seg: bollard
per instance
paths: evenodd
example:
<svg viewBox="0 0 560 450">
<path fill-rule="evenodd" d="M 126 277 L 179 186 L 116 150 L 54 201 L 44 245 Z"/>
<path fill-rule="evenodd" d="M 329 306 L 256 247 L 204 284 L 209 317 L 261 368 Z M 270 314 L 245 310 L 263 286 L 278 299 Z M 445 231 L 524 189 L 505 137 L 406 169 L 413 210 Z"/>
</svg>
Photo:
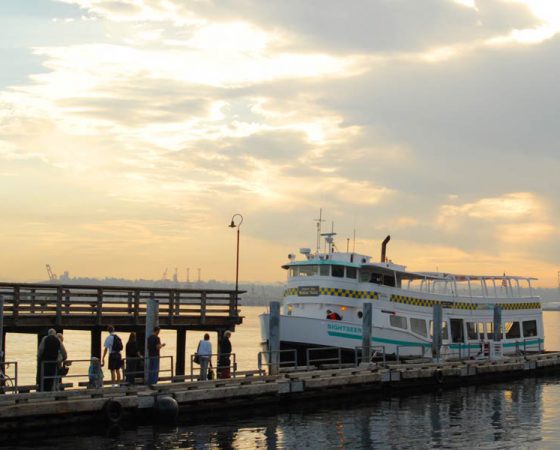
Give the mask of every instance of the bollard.
<svg viewBox="0 0 560 450">
<path fill-rule="evenodd" d="M 371 343 L 372 321 L 372 316 L 373 316 L 371 303 L 364 303 L 363 306 L 362 329 L 362 362 L 367 362 L 368 364 L 371 360 Z"/>
<path fill-rule="evenodd" d="M 145 337 L 144 369 L 144 373 L 145 383 L 148 383 L 149 369 L 148 344 L 148 339 L 153 333 L 154 329 L 158 324 L 158 313 L 159 305 L 158 301 L 154 297 L 153 292 L 147 302 L 146 316 Z"/>
<path fill-rule="evenodd" d="M 269 328 L 269 352 L 270 358 L 269 375 L 276 375 L 279 373 L 280 359 L 280 303 L 275 301 L 270 303 Z"/>
<path fill-rule="evenodd" d="M 433 325 L 432 348 L 432 356 L 435 361 L 439 362 L 440 357 L 440 353 L 442 342 L 442 304 L 433 304 Z"/>
</svg>

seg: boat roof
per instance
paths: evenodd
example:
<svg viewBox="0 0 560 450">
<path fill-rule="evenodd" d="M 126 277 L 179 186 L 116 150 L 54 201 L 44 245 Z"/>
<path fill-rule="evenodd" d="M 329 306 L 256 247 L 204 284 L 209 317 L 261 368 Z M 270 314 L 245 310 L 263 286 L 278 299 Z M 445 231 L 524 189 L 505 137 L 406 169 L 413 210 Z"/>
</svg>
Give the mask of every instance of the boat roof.
<svg viewBox="0 0 560 450">
<path fill-rule="evenodd" d="M 390 261 L 386 262 L 370 262 L 370 258 L 363 255 L 355 254 L 357 261 L 364 257 L 365 263 L 356 263 L 346 260 L 333 258 L 334 255 L 345 256 L 348 254 L 341 254 L 334 253 L 329 255 L 330 259 L 311 257 L 306 260 L 294 260 L 281 266 L 285 269 L 296 266 L 317 265 L 339 265 L 364 269 L 370 269 L 382 274 L 392 275 L 396 272 L 400 274 L 403 280 L 416 280 L 427 279 L 439 281 L 453 281 L 457 282 L 491 280 L 522 280 L 527 281 L 538 280 L 538 278 L 521 276 L 501 275 L 480 275 L 458 274 L 444 272 L 416 271 L 407 271 L 406 266 L 396 264 Z"/>
</svg>

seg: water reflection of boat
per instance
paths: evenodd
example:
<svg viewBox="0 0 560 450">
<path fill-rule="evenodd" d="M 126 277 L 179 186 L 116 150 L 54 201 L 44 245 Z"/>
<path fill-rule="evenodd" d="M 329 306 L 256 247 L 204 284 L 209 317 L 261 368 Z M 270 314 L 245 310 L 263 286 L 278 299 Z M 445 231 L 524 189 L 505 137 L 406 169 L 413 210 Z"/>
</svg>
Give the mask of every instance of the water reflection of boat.
<svg viewBox="0 0 560 450">
<path fill-rule="evenodd" d="M 280 326 L 281 349 L 297 349 L 300 362 L 309 348 L 328 347 L 341 348 L 348 358 L 362 342 L 363 305 L 368 301 L 373 306 L 372 345 L 389 354 L 418 357 L 430 355 L 433 324 L 433 305 L 440 304 L 443 310 L 442 346 L 441 352 L 444 357 L 475 356 L 494 338 L 493 322 L 494 306 L 499 305 L 502 311 L 502 350 L 505 355 L 523 351 L 538 351 L 543 348 L 544 332 L 540 299 L 533 294 L 531 283 L 535 278 L 516 276 L 463 275 L 435 272 L 412 272 L 386 258 L 386 248 L 389 237 L 383 242 L 380 262 L 373 262 L 369 256 L 352 252 L 338 252 L 334 243 L 334 233 L 322 234 L 326 241 L 324 252 L 301 249 L 302 259 L 289 254 L 289 262 L 282 266 L 288 273 L 287 287 L 281 307 Z M 263 342 L 268 341 L 268 313 L 260 317 Z"/>
</svg>

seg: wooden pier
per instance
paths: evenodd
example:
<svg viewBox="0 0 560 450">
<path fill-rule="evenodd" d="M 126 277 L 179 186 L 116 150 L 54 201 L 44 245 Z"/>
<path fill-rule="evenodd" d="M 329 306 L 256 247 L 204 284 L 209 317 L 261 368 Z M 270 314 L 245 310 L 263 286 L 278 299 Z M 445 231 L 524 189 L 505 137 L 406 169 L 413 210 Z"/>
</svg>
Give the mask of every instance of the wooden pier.
<svg viewBox="0 0 560 450">
<path fill-rule="evenodd" d="M 193 417 L 193 413 L 206 410 L 218 415 L 223 411 L 268 403 L 293 402 L 315 397 L 371 393 L 385 395 L 408 389 L 415 393 L 440 388 L 494 382 L 508 378 L 536 376 L 545 373 L 560 373 L 560 352 L 503 358 L 499 360 L 475 360 L 435 363 L 400 364 L 396 363 L 366 363 L 355 367 L 332 369 L 310 368 L 296 371 L 288 370 L 274 376 L 254 376 L 215 381 L 162 383 L 153 387 L 137 386 L 76 390 L 57 392 L 6 395 L 0 396 L 0 431 L 5 435 L 27 429 L 44 427 L 54 424 L 85 422 L 91 425 L 102 422 L 109 425 L 145 416 L 156 422 L 162 418 L 168 422 L 173 421 L 173 415 L 178 413 L 181 417 Z M 163 404 L 174 405 L 175 412 L 161 408 Z"/>
<path fill-rule="evenodd" d="M 238 295 L 245 291 L 225 290 L 203 290 L 170 288 L 53 284 L 0 283 L 0 294 L 4 299 L 4 333 L 35 333 L 40 338 L 45 335 L 48 328 L 54 328 L 61 332 L 66 329 L 91 331 L 91 356 L 101 357 L 101 337 L 108 325 L 113 325 L 118 332 L 136 332 L 140 338 L 144 335 L 146 320 L 147 300 L 156 299 L 159 305 L 159 326 L 163 329 L 177 330 L 175 373 L 181 375 L 185 373 L 186 331 L 191 330 L 217 332 L 219 341 L 226 330 L 234 331 L 236 326 L 242 323 L 238 307 Z M 3 348 L 4 354 L 10 357 L 9 353 Z"/>
</svg>

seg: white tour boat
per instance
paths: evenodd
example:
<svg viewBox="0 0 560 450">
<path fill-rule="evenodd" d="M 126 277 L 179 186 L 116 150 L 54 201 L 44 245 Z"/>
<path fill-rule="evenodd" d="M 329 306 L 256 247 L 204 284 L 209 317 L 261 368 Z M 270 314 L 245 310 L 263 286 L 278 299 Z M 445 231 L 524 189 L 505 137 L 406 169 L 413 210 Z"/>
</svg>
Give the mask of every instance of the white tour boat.
<svg viewBox="0 0 560 450">
<path fill-rule="evenodd" d="M 432 357 L 433 305 L 442 304 L 442 345 L 440 349 L 441 358 L 476 357 L 493 348 L 504 354 L 542 351 L 544 347 L 544 332 L 540 299 L 532 293 L 531 281 L 536 278 L 513 276 L 496 276 L 462 275 L 434 272 L 412 272 L 386 258 L 386 246 L 390 237 L 383 241 L 380 262 L 373 262 L 369 256 L 351 252 L 338 252 L 333 241 L 334 232 L 323 234 L 327 244 L 323 252 L 319 251 L 319 236 L 316 253 L 306 248 L 301 250 L 302 260 L 290 253 L 288 263 L 282 266 L 288 273 L 287 286 L 280 310 L 280 350 L 297 350 L 298 363 L 306 362 L 307 350 L 325 347 L 341 349 L 345 361 L 354 358 L 356 349 L 362 346 L 363 305 L 371 302 L 373 312 L 371 332 L 371 347 L 388 356 L 411 357 Z M 494 344 L 494 309 L 497 304 L 501 309 L 501 344 Z M 269 314 L 260 316 L 263 347 L 267 348 L 269 333 Z M 286 353 L 282 353 L 283 361 L 290 358 Z"/>
</svg>

